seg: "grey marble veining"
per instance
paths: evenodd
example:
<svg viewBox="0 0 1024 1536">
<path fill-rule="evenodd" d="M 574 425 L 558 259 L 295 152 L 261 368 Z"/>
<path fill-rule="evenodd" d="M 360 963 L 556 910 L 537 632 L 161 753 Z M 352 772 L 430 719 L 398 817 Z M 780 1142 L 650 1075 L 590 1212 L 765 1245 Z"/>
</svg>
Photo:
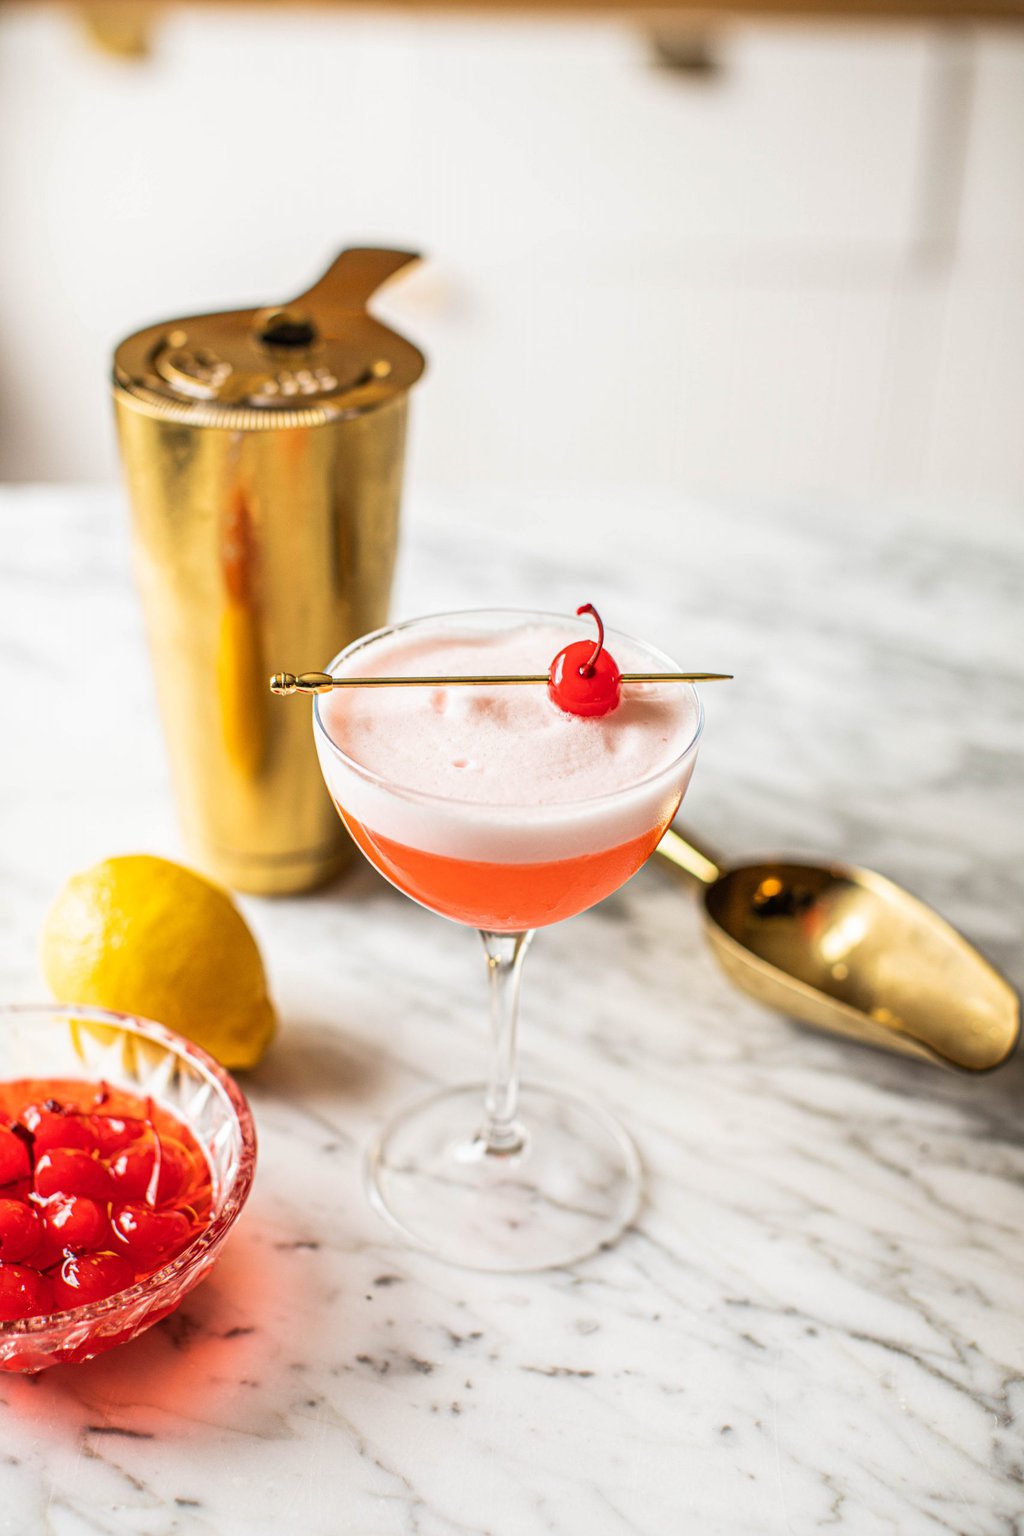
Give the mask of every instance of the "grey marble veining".
<svg viewBox="0 0 1024 1536">
<path fill-rule="evenodd" d="M 0 1532 L 77 1536 L 308 1532 L 347 1536 L 738 1536 L 826 1531 L 859 1536 L 1017 1536 L 1024 1531 L 1024 1067 L 972 1082 L 817 1035 L 765 1012 L 727 988 L 704 945 L 695 902 L 671 871 L 652 865 L 601 907 L 539 937 L 526 964 L 523 1029 L 525 1075 L 595 1092 L 633 1129 L 647 1166 L 647 1200 L 635 1227 L 616 1248 L 568 1271 L 507 1279 L 450 1271 L 395 1244 L 362 1199 L 359 1152 L 375 1126 L 424 1087 L 476 1076 L 484 1051 L 482 964 L 474 937 L 415 908 L 363 867 L 327 892 L 292 902 L 248 902 L 284 1021 L 276 1047 L 248 1081 L 262 1152 L 253 1198 L 221 1265 L 176 1315 L 133 1344 L 88 1366 L 0 1380 Z M 1024 518 L 973 509 L 963 517 L 898 508 L 628 503 L 626 496 L 512 509 L 497 494 L 488 506 L 413 504 L 397 611 L 502 603 L 565 608 L 593 599 L 616 626 L 641 630 L 687 663 L 736 671 L 737 683 L 708 694 L 709 728 L 686 808 L 688 825 L 731 857 L 785 849 L 847 857 L 882 869 L 943 910 L 1021 984 L 1024 832 Z M 127 561 L 120 502 L 105 491 L 2 491 L 0 662 L 6 682 L 0 811 L 0 994 L 41 996 L 34 951 L 47 903 L 69 872 L 117 850 L 180 853 Z"/>
</svg>

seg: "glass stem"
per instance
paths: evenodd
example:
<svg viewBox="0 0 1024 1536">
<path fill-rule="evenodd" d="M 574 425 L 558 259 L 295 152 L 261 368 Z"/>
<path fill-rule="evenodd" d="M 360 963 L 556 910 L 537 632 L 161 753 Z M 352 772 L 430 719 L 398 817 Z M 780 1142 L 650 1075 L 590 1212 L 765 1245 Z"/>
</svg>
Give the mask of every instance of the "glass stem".
<svg viewBox="0 0 1024 1536">
<path fill-rule="evenodd" d="M 523 959 L 533 937 L 533 932 L 501 933 L 481 931 L 488 966 L 492 1032 L 492 1066 L 485 1099 L 485 1120 L 480 1136 L 487 1153 L 499 1156 L 511 1155 L 521 1150 L 525 1139 L 523 1130 L 516 1118 L 518 1091 L 517 1056 L 517 1020 L 519 991 Z"/>
</svg>

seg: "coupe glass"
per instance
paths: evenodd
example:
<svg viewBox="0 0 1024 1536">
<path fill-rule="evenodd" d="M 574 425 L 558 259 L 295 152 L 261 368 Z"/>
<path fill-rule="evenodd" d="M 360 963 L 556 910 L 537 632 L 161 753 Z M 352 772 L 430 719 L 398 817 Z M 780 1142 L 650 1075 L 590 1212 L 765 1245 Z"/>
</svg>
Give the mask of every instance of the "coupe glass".
<svg viewBox="0 0 1024 1536">
<path fill-rule="evenodd" d="M 535 929 L 584 911 L 623 884 L 648 858 L 675 814 L 693 769 L 704 717 L 699 701 L 691 689 L 691 723 L 665 767 L 620 791 L 558 804 L 492 805 L 417 791 L 362 766 L 332 738 L 321 697 L 313 698 L 314 734 L 323 775 L 342 819 L 367 858 L 393 885 L 430 910 L 481 931 L 489 980 L 492 1052 L 489 1081 L 440 1091 L 406 1109 L 384 1129 L 367 1156 L 367 1179 L 371 1201 L 408 1240 L 451 1264 L 512 1273 L 566 1265 L 612 1242 L 635 1216 L 641 1188 L 640 1161 L 630 1137 L 604 1109 L 576 1092 L 518 1083 L 516 1060 L 517 1009 L 522 963 Z M 564 641 L 593 637 L 593 625 L 558 615 L 500 610 L 435 615 L 382 629 L 356 641 L 330 661 L 328 672 L 387 671 L 386 657 L 374 667 L 372 649 L 398 634 L 422 642 L 471 633 L 500 633 L 532 624 L 558 627 Z M 606 642 L 624 670 L 678 671 L 668 656 L 610 630 Z M 530 862 L 523 862 L 523 830 L 530 832 Z M 481 826 L 485 831 L 489 857 L 479 856 Z M 538 656 L 537 672 L 545 671 L 552 658 Z M 425 652 L 424 668 L 443 672 Z M 430 826 L 429 848 L 423 847 L 423 826 Z"/>
</svg>

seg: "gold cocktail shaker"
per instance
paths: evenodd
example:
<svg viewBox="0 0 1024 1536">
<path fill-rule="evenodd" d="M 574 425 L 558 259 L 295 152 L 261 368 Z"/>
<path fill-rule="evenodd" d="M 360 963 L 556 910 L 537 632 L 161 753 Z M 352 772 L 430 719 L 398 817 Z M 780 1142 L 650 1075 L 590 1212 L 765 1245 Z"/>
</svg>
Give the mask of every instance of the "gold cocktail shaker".
<svg viewBox="0 0 1024 1536">
<path fill-rule="evenodd" d="M 425 368 L 420 351 L 366 314 L 366 303 L 380 284 L 417 258 L 396 250 L 354 249 L 343 252 L 314 287 L 287 305 L 196 317 L 152 326 L 125 339 L 115 351 L 113 381 L 119 436 L 133 516 L 135 562 L 178 800 L 189 854 L 205 871 L 238 890 L 266 894 L 300 891 L 324 880 L 347 860 L 352 849 L 322 784 L 306 712 L 279 707 L 268 693 L 268 674 L 282 657 L 329 657 L 353 638 L 385 623 L 396 550 L 409 389 Z"/>
</svg>

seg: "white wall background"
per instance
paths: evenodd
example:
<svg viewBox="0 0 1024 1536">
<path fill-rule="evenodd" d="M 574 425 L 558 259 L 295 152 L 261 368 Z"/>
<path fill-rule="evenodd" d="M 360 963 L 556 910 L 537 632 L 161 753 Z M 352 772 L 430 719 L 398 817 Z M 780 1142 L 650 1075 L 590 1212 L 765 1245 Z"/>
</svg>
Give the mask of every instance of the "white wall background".
<svg viewBox="0 0 1024 1536">
<path fill-rule="evenodd" d="M 411 473 L 430 492 L 470 495 L 475 484 L 582 494 L 590 485 L 672 495 L 695 489 L 873 492 L 1020 498 L 1024 493 L 1024 31 L 882 27 L 738 27 L 720 39 L 721 69 L 705 78 L 654 69 L 649 39 L 623 22 L 418 18 L 312 10 L 176 9 L 159 20 L 148 61 L 119 61 L 94 50 L 71 14 L 45 6 L 0 9 L 0 479 L 105 480 L 117 474 L 105 377 L 118 337 L 154 319 L 288 298 L 344 244 L 385 242 L 429 251 L 432 263 L 389 295 L 383 312 L 427 349 L 432 369 L 419 394 Z"/>
</svg>

